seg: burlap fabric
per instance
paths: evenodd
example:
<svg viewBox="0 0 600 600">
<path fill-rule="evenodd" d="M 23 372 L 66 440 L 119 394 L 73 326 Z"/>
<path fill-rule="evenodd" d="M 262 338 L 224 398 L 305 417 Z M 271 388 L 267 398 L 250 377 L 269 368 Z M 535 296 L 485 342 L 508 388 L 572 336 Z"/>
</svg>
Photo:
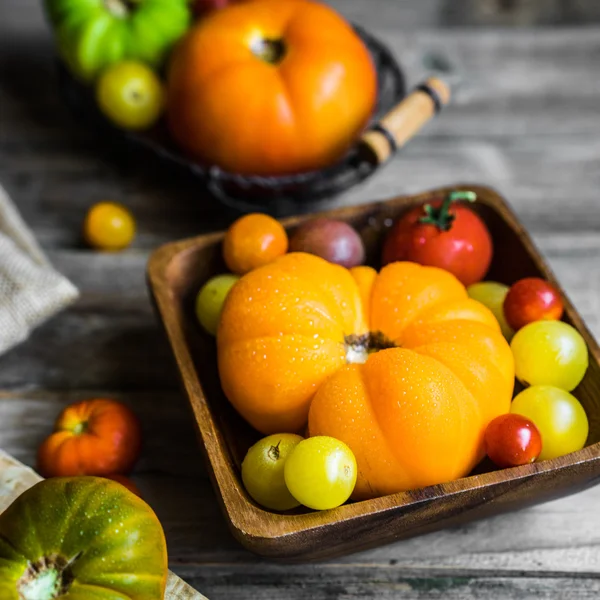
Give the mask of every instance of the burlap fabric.
<svg viewBox="0 0 600 600">
<path fill-rule="evenodd" d="M 4 352 L 27 338 L 32 329 L 74 301 L 78 295 L 77 289 L 65 278 L 53 269 L 38 244 L 18 213 L 5 190 L 0 185 L 0 353 Z"/>
</svg>

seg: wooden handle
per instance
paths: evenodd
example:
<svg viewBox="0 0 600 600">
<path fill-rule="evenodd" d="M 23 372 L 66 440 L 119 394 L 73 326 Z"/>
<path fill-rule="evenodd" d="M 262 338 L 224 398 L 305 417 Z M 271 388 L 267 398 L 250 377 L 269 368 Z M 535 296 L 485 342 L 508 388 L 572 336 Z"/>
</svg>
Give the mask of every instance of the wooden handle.
<svg viewBox="0 0 600 600">
<path fill-rule="evenodd" d="M 375 164 L 382 164 L 387 161 L 397 148 L 401 147 L 417 133 L 450 99 L 450 89 L 444 82 L 436 78 L 430 78 L 404 99 L 381 120 L 378 125 L 366 132 L 361 139 L 361 146 L 368 159 Z"/>
</svg>

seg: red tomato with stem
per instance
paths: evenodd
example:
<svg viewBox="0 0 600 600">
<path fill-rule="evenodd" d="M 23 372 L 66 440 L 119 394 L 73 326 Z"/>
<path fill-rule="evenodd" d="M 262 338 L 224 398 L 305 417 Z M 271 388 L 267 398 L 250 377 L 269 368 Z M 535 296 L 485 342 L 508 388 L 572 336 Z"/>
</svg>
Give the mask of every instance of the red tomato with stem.
<svg viewBox="0 0 600 600">
<path fill-rule="evenodd" d="M 564 310 L 563 302 L 558 291 L 546 280 L 531 277 L 519 280 L 509 289 L 503 305 L 506 320 L 514 330 L 518 330 L 530 323 L 541 320 L 560 320 Z"/>
<path fill-rule="evenodd" d="M 485 224 L 479 216 L 465 205 L 457 202 L 462 200 L 472 202 L 476 199 L 475 193 L 468 191 L 457 191 L 451 193 L 444 199 L 417 207 L 400 218 L 391 229 L 385 241 L 382 260 L 384 265 L 396 261 L 409 261 L 424 265 L 442 268 L 452 273 L 466 286 L 482 280 L 490 266 L 493 250 L 491 236 Z"/>
<path fill-rule="evenodd" d="M 489 423 L 485 433 L 485 446 L 487 455 L 497 466 L 504 468 L 524 465 L 534 462 L 540 454 L 542 449 L 542 440 L 540 432 L 532 421 L 518 414 L 505 414 L 497 417 Z"/>
</svg>

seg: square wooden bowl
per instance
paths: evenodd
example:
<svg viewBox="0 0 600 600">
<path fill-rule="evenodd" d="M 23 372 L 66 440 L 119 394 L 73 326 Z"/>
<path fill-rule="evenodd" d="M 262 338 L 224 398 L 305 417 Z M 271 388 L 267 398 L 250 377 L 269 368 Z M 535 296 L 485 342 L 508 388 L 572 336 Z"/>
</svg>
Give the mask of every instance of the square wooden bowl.
<svg viewBox="0 0 600 600">
<path fill-rule="evenodd" d="M 565 321 L 576 327 L 586 340 L 590 354 L 590 366 L 583 381 L 574 393 L 584 406 L 591 422 L 586 448 L 563 457 L 516 468 L 492 471 L 491 465 L 482 465 L 470 476 L 444 484 L 349 504 L 324 512 L 298 511 L 291 514 L 280 514 L 264 510 L 254 503 L 245 491 L 240 476 L 240 464 L 247 450 L 259 437 L 237 414 L 221 392 L 217 370 L 215 341 L 198 326 L 194 312 L 194 298 L 201 285 L 213 275 L 225 271 L 221 256 L 221 232 L 165 245 L 156 251 L 149 261 L 149 283 L 159 316 L 165 328 L 193 414 L 212 479 L 226 518 L 235 537 L 251 551 L 273 559 L 296 561 L 323 559 L 364 549 L 540 502 L 580 490 L 595 483 L 600 476 L 600 350 L 569 300 L 565 297 Z M 411 207 L 443 195 L 454 189 L 469 189 L 478 193 L 475 208 L 487 223 L 494 239 L 495 256 L 488 278 L 509 284 L 525 276 L 540 276 L 561 287 L 504 199 L 491 189 L 477 186 L 461 185 L 372 204 L 327 212 L 322 215 L 350 222 L 359 230 L 366 244 L 369 264 L 378 267 L 381 241 L 392 220 Z M 283 224 L 290 230 L 315 215 L 288 218 Z"/>
</svg>

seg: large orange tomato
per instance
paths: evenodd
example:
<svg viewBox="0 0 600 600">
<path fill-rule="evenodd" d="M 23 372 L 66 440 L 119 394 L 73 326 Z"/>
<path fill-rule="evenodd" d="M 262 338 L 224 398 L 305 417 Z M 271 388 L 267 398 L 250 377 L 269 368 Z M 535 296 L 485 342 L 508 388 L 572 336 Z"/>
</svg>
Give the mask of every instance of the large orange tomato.
<svg viewBox="0 0 600 600">
<path fill-rule="evenodd" d="M 88 475 L 101 476 L 126 473 L 130 471 L 139 457 L 141 446 L 141 431 L 138 419 L 128 407 L 112 399 L 93 399 L 76 403 L 64 409 L 57 419 L 54 432 L 43 442 L 38 451 L 38 468 L 45 477 Z"/>
<path fill-rule="evenodd" d="M 224 306 L 217 338 L 221 383 L 226 396 L 249 423 L 263 433 L 301 430 L 309 420 L 309 435 L 330 435 L 347 443 L 356 455 L 359 472 L 355 497 L 364 498 L 451 480 L 467 474 L 483 456 L 483 433 L 490 420 L 509 411 L 514 381 L 514 366 L 511 352 L 491 311 L 469 298 L 463 285 L 450 272 L 405 262 L 388 264 L 379 274 L 367 266 L 348 271 L 309 254 L 289 254 L 244 276 L 231 291 Z"/>
<path fill-rule="evenodd" d="M 376 72 L 367 49 L 348 23 L 327 6 L 305 0 L 255 0 L 229 6 L 212 14 L 192 28 L 173 55 L 168 76 L 168 121 L 172 134 L 182 147 L 201 162 L 218 165 L 232 172 L 264 175 L 300 172 L 329 166 L 343 156 L 366 125 L 374 109 L 376 98 Z"/>
</svg>

